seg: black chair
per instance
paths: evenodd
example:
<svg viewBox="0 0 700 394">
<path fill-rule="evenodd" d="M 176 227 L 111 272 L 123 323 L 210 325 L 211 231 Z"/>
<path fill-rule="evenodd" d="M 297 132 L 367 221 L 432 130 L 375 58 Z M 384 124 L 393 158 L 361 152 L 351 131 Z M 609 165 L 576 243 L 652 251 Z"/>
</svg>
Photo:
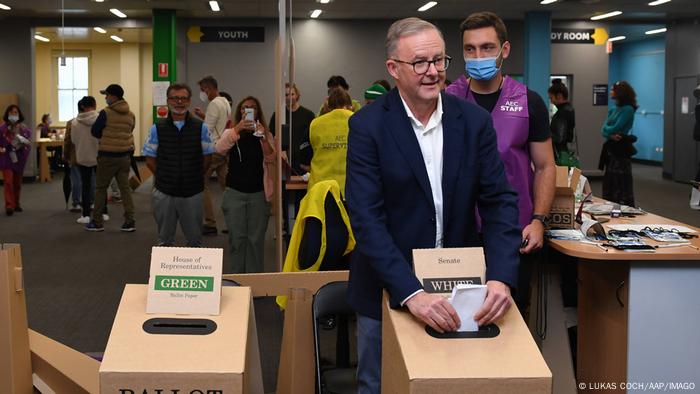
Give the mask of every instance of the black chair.
<svg viewBox="0 0 700 394">
<path fill-rule="evenodd" d="M 349 335 L 348 322 L 355 314 L 346 301 L 347 281 L 329 283 L 320 288 L 314 297 L 312 309 L 315 351 L 316 375 L 316 394 L 342 394 L 357 393 L 356 367 L 350 365 L 349 358 Z M 336 366 L 326 367 L 321 367 L 320 340 L 319 325 L 328 325 L 328 319 L 337 319 L 336 360 Z"/>
</svg>

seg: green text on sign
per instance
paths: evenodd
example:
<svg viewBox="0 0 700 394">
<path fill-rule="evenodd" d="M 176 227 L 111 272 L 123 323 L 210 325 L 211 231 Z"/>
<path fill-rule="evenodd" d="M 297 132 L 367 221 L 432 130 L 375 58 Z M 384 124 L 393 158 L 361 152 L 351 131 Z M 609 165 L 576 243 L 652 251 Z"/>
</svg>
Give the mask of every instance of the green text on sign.
<svg viewBox="0 0 700 394">
<path fill-rule="evenodd" d="M 194 291 L 209 292 L 213 291 L 214 277 L 182 276 L 156 276 L 155 286 L 155 290 L 172 291 Z"/>
</svg>

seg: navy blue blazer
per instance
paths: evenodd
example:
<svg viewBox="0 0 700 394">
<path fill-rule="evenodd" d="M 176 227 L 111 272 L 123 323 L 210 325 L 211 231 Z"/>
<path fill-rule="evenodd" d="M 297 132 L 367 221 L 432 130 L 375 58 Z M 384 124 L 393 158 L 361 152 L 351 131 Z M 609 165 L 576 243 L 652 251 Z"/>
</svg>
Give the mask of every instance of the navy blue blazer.
<svg viewBox="0 0 700 394">
<path fill-rule="evenodd" d="M 349 120 L 349 130 L 346 175 L 346 196 L 352 229 L 357 242 L 350 268 L 348 302 L 359 313 L 380 321 L 382 289 L 388 289 L 392 306 L 396 307 L 407 297 L 423 287 L 413 273 L 412 252 L 413 248 L 434 248 L 436 240 L 435 210 L 429 180 L 419 144 L 397 89 L 393 90 L 358 112 Z M 511 286 L 517 285 L 521 233 L 518 223 L 517 195 L 509 185 L 497 148 L 496 136 L 489 113 L 477 106 L 448 94 L 442 94 L 443 158 L 442 186 L 443 200 L 443 247 L 480 246 L 474 208 L 478 206 L 482 221 L 483 242 L 487 264 L 486 279 L 501 281 Z"/>
</svg>

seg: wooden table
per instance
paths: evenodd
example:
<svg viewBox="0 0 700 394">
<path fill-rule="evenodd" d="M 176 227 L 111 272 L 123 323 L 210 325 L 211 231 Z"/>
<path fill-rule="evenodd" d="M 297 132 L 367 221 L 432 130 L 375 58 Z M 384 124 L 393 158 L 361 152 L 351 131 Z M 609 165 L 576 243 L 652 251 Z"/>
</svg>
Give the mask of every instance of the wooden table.
<svg viewBox="0 0 700 394">
<path fill-rule="evenodd" d="M 700 302 L 697 289 L 700 282 L 700 251 L 687 246 L 659 249 L 652 253 L 619 251 L 609 247 L 608 253 L 595 246 L 572 241 L 548 240 L 551 247 L 567 255 L 579 258 L 578 279 L 577 379 L 580 392 L 634 392 L 650 391 L 654 384 L 664 384 L 669 391 L 669 384 L 692 383 L 700 387 Z M 613 219 L 607 224 L 655 224 L 682 225 L 697 231 L 699 229 L 656 215 L 648 214 L 630 218 Z M 692 240 L 692 246 L 700 247 L 700 240 L 696 238 Z M 654 245 L 655 241 L 644 239 L 648 243 Z"/>
<path fill-rule="evenodd" d="M 37 141 L 37 145 L 39 149 L 39 182 L 50 182 L 52 179 L 51 172 L 49 166 L 47 147 L 58 147 L 63 146 L 64 141 L 60 139 L 40 138 Z"/>
</svg>

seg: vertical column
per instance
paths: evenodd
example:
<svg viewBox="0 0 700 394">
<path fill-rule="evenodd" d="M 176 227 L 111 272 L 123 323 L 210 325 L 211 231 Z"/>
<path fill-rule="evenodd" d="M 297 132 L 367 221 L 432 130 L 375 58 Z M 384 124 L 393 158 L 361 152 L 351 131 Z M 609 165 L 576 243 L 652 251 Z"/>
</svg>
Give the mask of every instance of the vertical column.
<svg viewBox="0 0 700 394">
<path fill-rule="evenodd" d="M 525 16 L 525 23 L 524 30 L 525 34 L 524 65 L 524 81 L 530 89 L 538 93 L 546 102 L 547 98 L 547 93 L 551 71 L 551 44 L 550 40 L 551 28 L 551 12 L 528 12 Z"/>
<path fill-rule="evenodd" d="M 153 9 L 153 73 L 154 89 L 158 89 L 158 82 L 163 82 L 174 83 L 177 77 L 176 70 L 176 10 L 169 10 Z M 161 101 L 154 101 L 153 106 L 153 120 L 157 119 L 158 115 L 158 108 L 166 105 L 166 103 Z"/>
</svg>

